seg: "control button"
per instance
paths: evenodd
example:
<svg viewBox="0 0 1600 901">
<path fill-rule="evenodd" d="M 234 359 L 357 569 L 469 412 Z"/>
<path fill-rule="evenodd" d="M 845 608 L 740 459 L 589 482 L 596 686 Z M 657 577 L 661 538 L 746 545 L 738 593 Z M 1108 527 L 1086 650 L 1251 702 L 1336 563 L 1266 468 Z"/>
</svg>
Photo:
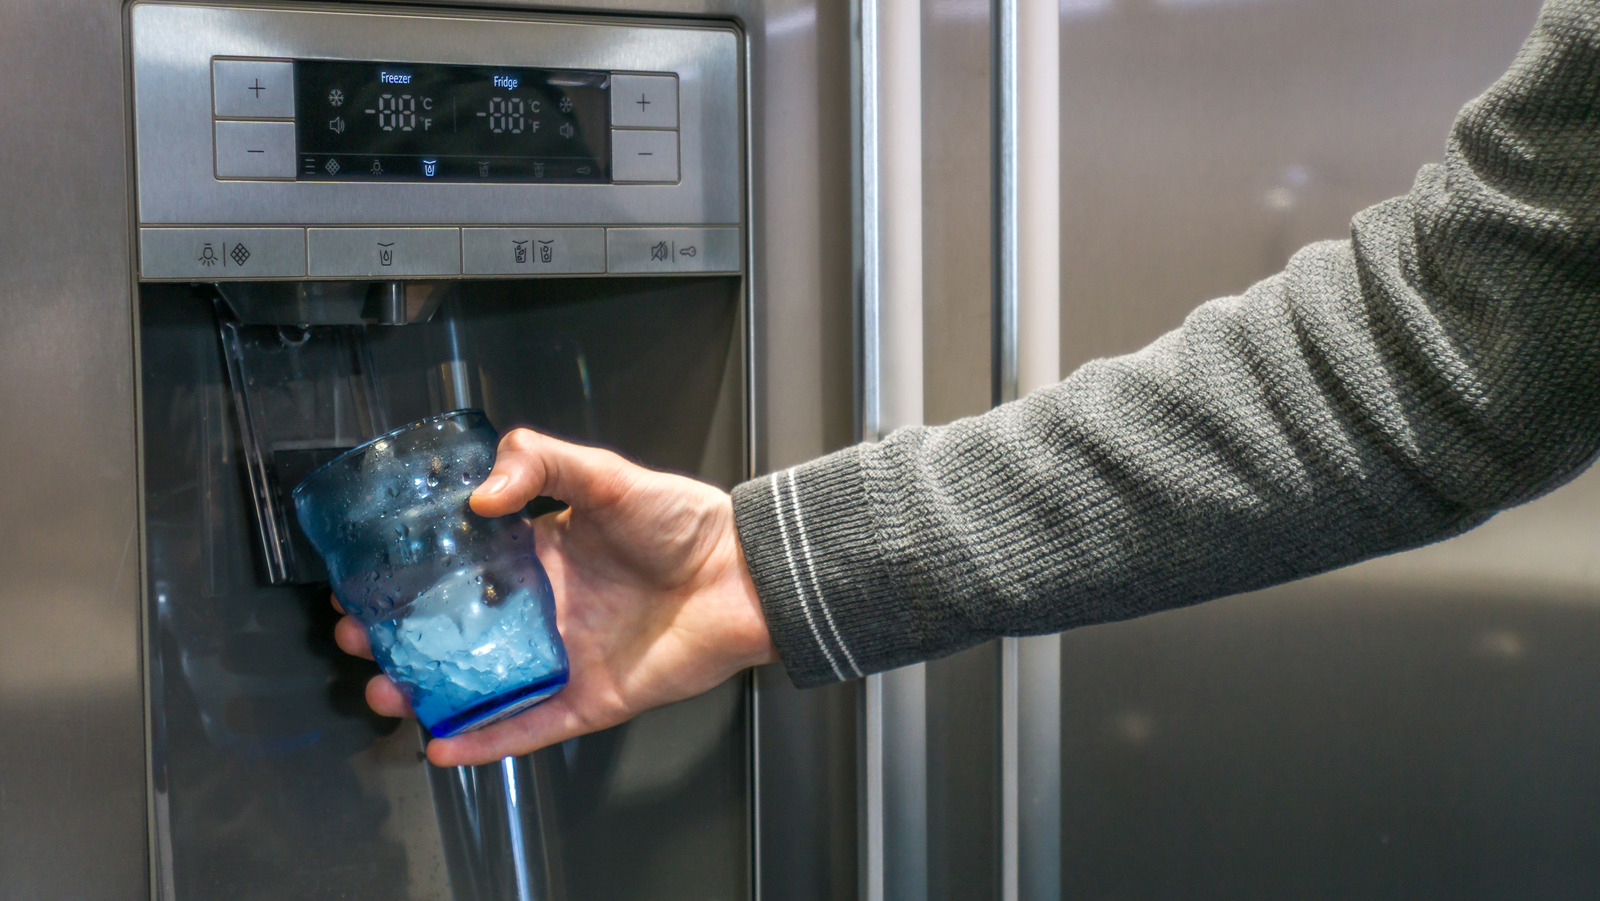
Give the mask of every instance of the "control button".
<svg viewBox="0 0 1600 901">
<path fill-rule="evenodd" d="M 740 230 L 736 228 L 609 228 L 606 233 L 608 270 L 612 273 L 671 273 L 738 272 L 741 259 Z"/>
<path fill-rule="evenodd" d="M 292 178 L 296 175 L 295 126 L 293 122 L 255 122 L 219 121 L 215 124 L 216 171 L 217 178 Z"/>
<path fill-rule="evenodd" d="M 296 228 L 140 228 L 140 274 L 145 279 L 176 279 L 218 281 L 278 277 L 303 277 L 307 274 L 305 229 Z"/>
<path fill-rule="evenodd" d="M 677 131 L 641 131 L 613 129 L 612 134 L 613 180 L 617 182 L 677 182 L 679 177 L 678 135 Z"/>
<path fill-rule="evenodd" d="M 516 275 L 602 273 L 606 271 L 606 245 L 603 228 L 464 228 L 462 232 L 462 272 L 468 275 Z"/>
<path fill-rule="evenodd" d="M 610 89 L 613 125 L 646 128 L 674 128 L 678 127 L 677 90 L 677 78 L 673 76 L 617 75 L 612 76 Z"/>
<path fill-rule="evenodd" d="M 213 60 L 212 67 L 215 115 L 221 117 L 252 118 L 293 118 L 295 109 L 293 67 L 292 62 L 276 60 Z"/>
<path fill-rule="evenodd" d="M 312 277 L 381 277 L 448 276 L 461 274 L 460 230 L 455 228 L 308 228 L 308 270 Z"/>
</svg>

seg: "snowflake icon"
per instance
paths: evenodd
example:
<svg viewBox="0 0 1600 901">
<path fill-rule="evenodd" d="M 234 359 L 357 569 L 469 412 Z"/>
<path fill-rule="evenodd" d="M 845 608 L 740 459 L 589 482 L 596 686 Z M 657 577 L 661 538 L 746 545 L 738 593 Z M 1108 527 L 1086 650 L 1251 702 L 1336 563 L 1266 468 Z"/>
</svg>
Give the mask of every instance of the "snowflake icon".
<svg viewBox="0 0 1600 901">
<path fill-rule="evenodd" d="M 331 89 L 328 94 L 328 102 L 331 106 L 336 107 L 342 106 L 344 100 L 344 96 L 341 90 L 337 89 Z"/>
<path fill-rule="evenodd" d="M 568 113 L 572 111 L 573 105 L 571 98 L 563 97 L 559 104 L 560 111 L 564 113 Z"/>
</svg>

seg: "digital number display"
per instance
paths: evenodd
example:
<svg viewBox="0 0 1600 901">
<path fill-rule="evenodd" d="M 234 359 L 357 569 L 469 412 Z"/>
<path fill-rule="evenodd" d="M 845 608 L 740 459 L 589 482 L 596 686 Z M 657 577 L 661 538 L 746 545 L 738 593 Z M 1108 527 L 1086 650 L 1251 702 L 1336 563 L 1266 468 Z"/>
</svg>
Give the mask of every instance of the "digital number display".
<svg viewBox="0 0 1600 901">
<path fill-rule="evenodd" d="M 298 176 L 300 180 L 604 183 L 610 182 L 610 73 L 589 71 L 426 64 L 297 60 L 295 64 Z"/>
</svg>

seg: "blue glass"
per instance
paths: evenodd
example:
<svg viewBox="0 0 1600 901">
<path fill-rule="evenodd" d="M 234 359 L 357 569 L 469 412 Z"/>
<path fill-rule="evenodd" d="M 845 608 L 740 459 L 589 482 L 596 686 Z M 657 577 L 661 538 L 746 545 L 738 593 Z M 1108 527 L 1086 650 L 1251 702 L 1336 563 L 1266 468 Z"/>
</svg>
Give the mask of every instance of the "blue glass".
<svg viewBox="0 0 1600 901">
<path fill-rule="evenodd" d="M 535 553 L 532 519 L 525 513 L 490 519 L 471 512 L 467 499 L 492 468 L 499 435 L 481 411 L 464 409 L 409 424 L 343 453 L 308 476 L 292 493 L 300 525 L 326 565 L 335 594 L 346 612 L 365 625 L 376 660 L 407 696 L 420 720 L 436 738 L 454 735 L 511 715 L 553 695 L 568 682 L 568 659 L 556 626 L 552 587 Z"/>
</svg>

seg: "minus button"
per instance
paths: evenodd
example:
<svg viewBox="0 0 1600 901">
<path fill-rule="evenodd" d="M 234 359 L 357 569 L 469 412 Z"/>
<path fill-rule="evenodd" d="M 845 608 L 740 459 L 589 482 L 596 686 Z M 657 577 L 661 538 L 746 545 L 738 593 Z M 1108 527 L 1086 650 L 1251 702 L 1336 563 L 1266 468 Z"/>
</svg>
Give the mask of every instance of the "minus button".
<svg viewBox="0 0 1600 901">
<path fill-rule="evenodd" d="M 214 123 L 216 174 L 218 178 L 295 178 L 297 161 L 295 124 L 291 122 L 263 121 L 233 121 L 221 120 Z"/>
<path fill-rule="evenodd" d="M 679 132 L 670 130 L 612 129 L 613 181 L 618 182 L 673 183 L 679 181 Z"/>
</svg>

